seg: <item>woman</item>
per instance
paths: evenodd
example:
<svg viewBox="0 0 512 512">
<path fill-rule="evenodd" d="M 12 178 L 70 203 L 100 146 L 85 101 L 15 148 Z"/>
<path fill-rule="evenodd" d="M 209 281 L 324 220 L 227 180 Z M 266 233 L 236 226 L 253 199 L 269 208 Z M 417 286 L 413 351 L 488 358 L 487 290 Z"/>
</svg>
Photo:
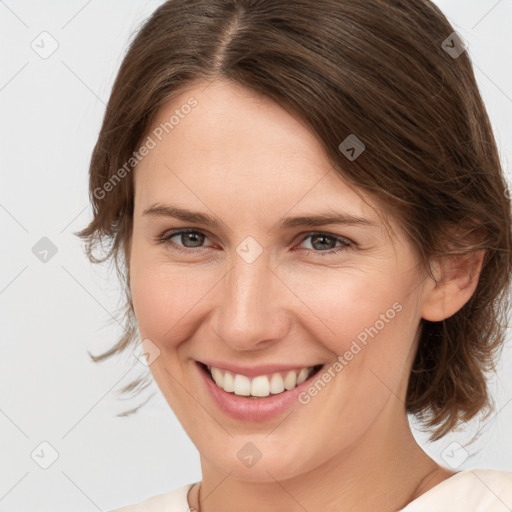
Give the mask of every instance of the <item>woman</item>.
<svg viewBox="0 0 512 512">
<path fill-rule="evenodd" d="M 496 470 L 452 471 L 429 458 L 412 437 L 407 414 L 416 414 L 435 440 L 491 407 L 485 378 L 504 339 L 511 268 L 511 210 L 495 141 L 464 45 L 440 11 L 427 0 L 396 2 L 348 0 L 170 0 L 157 9 L 135 37 L 117 76 L 90 166 L 90 191 L 95 217 L 81 233 L 93 262 L 93 248 L 105 239 L 111 244 L 104 259 L 113 258 L 126 287 L 127 331 L 117 344 L 98 360 L 140 344 L 154 379 L 201 455 L 202 480 L 120 511 L 335 511 L 511 510 L 512 474 Z"/>
</svg>

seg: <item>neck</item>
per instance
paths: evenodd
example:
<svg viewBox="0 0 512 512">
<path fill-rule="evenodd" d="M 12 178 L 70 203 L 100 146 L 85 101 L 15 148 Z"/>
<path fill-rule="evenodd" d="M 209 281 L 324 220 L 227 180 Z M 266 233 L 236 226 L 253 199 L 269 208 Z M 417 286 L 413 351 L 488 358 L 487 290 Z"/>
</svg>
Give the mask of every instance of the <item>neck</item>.
<svg viewBox="0 0 512 512">
<path fill-rule="evenodd" d="M 415 441 L 404 412 L 399 425 L 381 418 L 354 443 L 311 471 L 283 480 L 273 477 L 271 482 L 248 481 L 235 478 L 222 472 L 208 461 L 201 458 L 202 473 L 203 477 L 200 487 L 195 486 L 190 496 L 191 505 L 201 512 L 212 512 L 220 510 L 224 512 L 238 512 L 242 505 L 244 510 L 265 510 L 270 512 L 286 510 L 290 512 L 317 512 L 330 510 L 367 512 L 377 510 L 381 512 L 396 511 L 453 474 L 438 465 L 424 453 Z"/>
</svg>

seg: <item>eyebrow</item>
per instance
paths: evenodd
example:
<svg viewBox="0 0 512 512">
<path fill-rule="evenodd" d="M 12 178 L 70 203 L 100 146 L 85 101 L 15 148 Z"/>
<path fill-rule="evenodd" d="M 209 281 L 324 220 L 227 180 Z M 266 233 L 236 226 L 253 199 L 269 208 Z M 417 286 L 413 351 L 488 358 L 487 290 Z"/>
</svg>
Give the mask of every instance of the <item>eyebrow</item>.
<svg viewBox="0 0 512 512">
<path fill-rule="evenodd" d="M 345 213 L 329 210 L 318 214 L 294 216 L 281 219 L 276 225 L 280 230 L 284 230 L 302 226 L 319 226 L 331 224 L 347 225 L 378 226 L 379 224 L 372 220 Z M 201 224 L 213 228 L 220 228 L 223 223 L 219 218 L 211 215 L 186 209 L 171 205 L 154 204 L 150 206 L 143 211 L 143 215 L 159 217 L 172 217 L 187 222 Z"/>
</svg>

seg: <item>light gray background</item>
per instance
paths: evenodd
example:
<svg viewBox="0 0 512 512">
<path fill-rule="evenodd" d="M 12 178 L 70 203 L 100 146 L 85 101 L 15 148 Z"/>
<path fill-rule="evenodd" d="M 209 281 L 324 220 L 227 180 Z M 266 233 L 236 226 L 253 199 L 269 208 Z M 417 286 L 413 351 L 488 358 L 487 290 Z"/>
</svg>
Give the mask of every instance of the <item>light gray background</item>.
<svg viewBox="0 0 512 512">
<path fill-rule="evenodd" d="M 117 322 L 118 284 L 108 268 L 93 268 L 83 254 L 80 242 L 72 233 L 84 227 L 90 217 L 87 192 L 88 165 L 111 86 L 133 31 L 162 1 L 56 1 L 48 2 L 0 0 L 0 133 L 1 149 L 0 218 L 2 238 L 0 292 L 2 356 L 0 360 L 0 441 L 2 463 L 0 467 L 0 511 L 85 511 L 105 510 L 135 502 L 200 479 L 199 455 L 154 385 L 142 398 L 157 393 L 137 414 L 126 417 L 115 416 L 140 402 L 119 400 L 116 390 L 147 369 L 131 356 L 94 365 L 87 357 L 86 349 L 98 353 L 113 344 L 121 329 Z M 492 121 L 505 169 L 509 173 L 512 150 L 512 57 L 512 0 L 440 0 L 436 1 L 468 45 L 480 87 Z M 459 468 L 488 467 L 512 471 L 512 351 L 509 342 L 492 385 L 498 411 L 482 426 L 475 422 L 435 444 L 427 444 L 422 433 L 414 431 L 427 452 L 443 464 Z M 50 238 L 58 252 L 44 264 L 31 251 L 42 237 Z M 56 40 L 58 48 L 49 58 L 42 58 L 31 46 L 48 52 Z M 470 446 L 464 446 L 473 433 L 482 428 L 481 438 Z M 47 470 L 39 466 L 51 462 L 52 450 L 59 456 Z M 51 36 L 39 35 L 46 30 Z"/>
</svg>

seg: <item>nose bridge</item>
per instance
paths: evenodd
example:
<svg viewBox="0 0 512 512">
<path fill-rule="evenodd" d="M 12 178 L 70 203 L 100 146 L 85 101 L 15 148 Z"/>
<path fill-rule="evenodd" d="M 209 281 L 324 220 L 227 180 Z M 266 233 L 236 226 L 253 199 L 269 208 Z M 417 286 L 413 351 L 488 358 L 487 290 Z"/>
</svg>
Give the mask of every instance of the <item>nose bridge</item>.
<svg viewBox="0 0 512 512">
<path fill-rule="evenodd" d="M 259 254 L 255 256 L 255 246 L 240 244 L 233 258 L 232 267 L 224 282 L 217 306 L 217 320 L 216 331 L 219 336 L 234 349 L 243 350 L 257 349 L 264 342 L 284 337 L 289 328 L 286 310 L 280 306 L 280 299 L 283 295 L 279 288 L 283 286 L 270 267 L 270 259 L 265 251 L 261 250 Z"/>
</svg>

